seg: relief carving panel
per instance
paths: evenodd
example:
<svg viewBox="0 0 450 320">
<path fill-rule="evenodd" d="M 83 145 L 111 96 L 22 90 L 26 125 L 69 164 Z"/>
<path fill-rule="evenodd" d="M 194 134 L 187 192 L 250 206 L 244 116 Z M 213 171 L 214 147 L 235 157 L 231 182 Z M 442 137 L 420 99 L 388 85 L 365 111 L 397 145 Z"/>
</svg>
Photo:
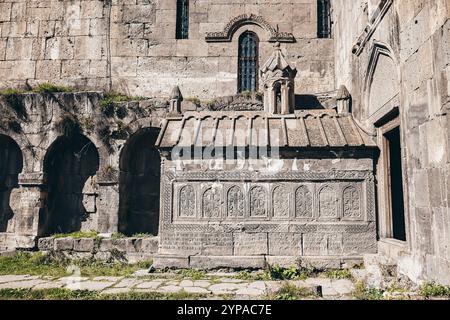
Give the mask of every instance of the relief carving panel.
<svg viewBox="0 0 450 320">
<path fill-rule="evenodd" d="M 250 216 L 253 217 L 265 217 L 267 214 L 267 194 L 264 188 L 260 186 L 256 186 L 256 187 L 251 188 L 250 195 Z"/>
<path fill-rule="evenodd" d="M 295 214 L 297 218 L 312 218 L 313 216 L 312 199 L 312 195 L 311 193 L 306 186 L 301 186 L 296 190 L 295 195 Z"/>
<path fill-rule="evenodd" d="M 221 202 L 220 191 L 216 188 L 209 188 L 203 193 L 202 202 L 202 216 L 205 218 L 219 218 L 220 216 L 221 208 Z"/>
<path fill-rule="evenodd" d="M 361 208 L 361 204 L 360 193 L 354 186 L 349 186 L 344 189 L 343 194 L 343 215 L 344 219 L 353 219 L 358 220 L 362 219 Z"/>
<path fill-rule="evenodd" d="M 189 185 L 188 185 L 181 188 L 179 194 L 179 216 L 182 217 L 186 217 L 188 218 L 195 217 L 195 192 L 193 187 Z"/>
<path fill-rule="evenodd" d="M 334 219 L 338 218 L 337 203 L 336 195 L 335 191 L 332 187 L 328 186 L 325 186 L 320 190 L 319 195 L 319 215 L 321 219 Z"/>
<path fill-rule="evenodd" d="M 240 217 L 244 217 L 244 195 L 240 187 L 238 186 L 233 186 L 228 190 L 227 197 L 227 216 L 235 218 Z"/>
<path fill-rule="evenodd" d="M 279 218 L 289 218 L 289 194 L 287 190 L 284 186 L 276 186 L 273 191 L 272 204 L 274 217 Z"/>
</svg>

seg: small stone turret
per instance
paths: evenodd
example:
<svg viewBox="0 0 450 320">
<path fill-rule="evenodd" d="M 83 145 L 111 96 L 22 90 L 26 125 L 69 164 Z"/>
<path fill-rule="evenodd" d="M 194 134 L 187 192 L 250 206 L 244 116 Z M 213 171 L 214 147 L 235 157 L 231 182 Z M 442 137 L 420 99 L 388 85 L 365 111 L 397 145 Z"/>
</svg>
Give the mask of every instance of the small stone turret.
<svg viewBox="0 0 450 320">
<path fill-rule="evenodd" d="M 295 108 L 295 91 L 294 80 L 298 71 L 287 62 L 281 50 L 279 43 L 276 43 L 274 52 L 267 62 L 263 66 L 260 71 L 260 74 L 264 91 L 264 108 L 266 112 L 273 114 L 286 114 L 293 113 Z"/>
<path fill-rule="evenodd" d="M 170 105 L 169 112 L 170 114 L 177 115 L 181 114 L 181 102 L 183 101 L 183 97 L 181 93 L 180 88 L 177 86 L 175 86 L 172 90 L 170 98 Z"/>
<path fill-rule="evenodd" d="M 337 112 L 340 114 L 347 114 L 351 112 L 351 96 L 348 90 L 345 85 L 341 85 L 339 89 L 336 97 L 337 105 Z"/>
</svg>

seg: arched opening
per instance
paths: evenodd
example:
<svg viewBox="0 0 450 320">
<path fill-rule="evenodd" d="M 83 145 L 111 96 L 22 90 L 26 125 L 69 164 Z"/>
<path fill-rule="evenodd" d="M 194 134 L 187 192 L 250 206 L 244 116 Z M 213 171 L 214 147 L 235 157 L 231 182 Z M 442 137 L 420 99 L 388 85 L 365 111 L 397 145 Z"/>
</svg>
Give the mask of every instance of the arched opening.
<svg viewBox="0 0 450 320">
<path fill-rule="evenodd" d="M 248 91 L 253 92 L 257 91 L 258 85 L 259 56 L 259 41 L 258 37 L 254 32 L 246 31 L 241 35 L 239 39 L 238 66 L 238 91 L 239 93 Z"/>
<path fill-rule="evenodd" d="M 120 161 L 120 197 L 119 220 L 119 231 L 127 235 L 142 233 L 157 235 L 159 226 L 160 181 L 160 166 L 161 160 L 159 152 L 155 146 L 156 141 L 160 130 L 159 128 L 147 128 L 141 130 L 130 138 L 122 151 Z"/>
<path fill-rule="evenodd" d="M 83 190 L 87 183 L 92 183 L 90 177 L 94 176 L 99 168 L 99 155 L 96 147 L 89 139 L 80 134 L 75 134 L 69 137 L 65 136 L 59 137 L 51 146 L 47 152 L 44 162 L 44 171 L 46 176 L 47 186 L 47 197 L 45 209 L 40 217 L 39 226 L 39 235 L 50 235 L 56 233 L 68 233 L 82 230 L 82 226 L 89 218 L 92 209 L 88 211 L 84 203 L 84 197 Z"/>
<path fill-rule="evenodd" d="M 0 232 L 14 232 L 13 219 L 14 213 L 10 205 L 11 192 L 18 187 L 18 176 L 23 167 L 23 158 L 21 150 L 15 141 L 9 137 L 0 134 Z"/>
</svg>

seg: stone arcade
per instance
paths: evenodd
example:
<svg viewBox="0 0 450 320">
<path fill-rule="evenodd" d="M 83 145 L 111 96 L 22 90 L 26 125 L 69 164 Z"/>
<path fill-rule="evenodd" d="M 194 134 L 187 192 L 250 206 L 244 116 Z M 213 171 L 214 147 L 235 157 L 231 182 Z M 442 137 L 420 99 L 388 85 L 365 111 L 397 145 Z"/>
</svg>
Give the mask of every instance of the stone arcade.
<svg viewBox="0 0 450 320">
<path fill-rule="evenodd" d="M 7 0 L 0 2 L 0 89 L 19 88 L 26 92 L 3 92 L 0 102 L 0 250 L 33 249 L 62 251 L 106 259 L 114 249 L 120 251 L 131 261 L 152 258 L 156 266 L 195 267 L 263 267 L 266 263 L 290 266 L 299 259 L 322 266 L 335 267 L 363 261 L 369 266 L 389 265 L 415 282 L 434 281 L 450 285 L 450 42 L 450 4 L 448 0 L 338 0 L 228 1 L 151 0 L 145 1 L 59 0 Z M 52 234 L 91 230 L 102 233 L 101 242 L 90 239 L 52 238 Z M 29 92 L 31 88 L 46 82 L 73 87 L 73 93 Z M 112 103 L 109 91 L 117 91 L 132 97 L 150 97 Z M 130 238 L 113 240 L 110 235 L 121 232 Z M 145 238 L 132 237 L 142 232 L 153 236 Z"/>
</svg>

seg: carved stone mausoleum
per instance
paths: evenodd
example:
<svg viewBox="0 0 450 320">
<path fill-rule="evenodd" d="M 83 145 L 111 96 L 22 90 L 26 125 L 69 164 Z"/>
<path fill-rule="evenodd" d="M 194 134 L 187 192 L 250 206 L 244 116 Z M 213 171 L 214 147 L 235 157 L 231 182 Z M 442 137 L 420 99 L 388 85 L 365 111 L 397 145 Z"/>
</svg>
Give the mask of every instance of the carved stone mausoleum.
<svg viewBox="0 0 450 320">
<path fill-rule="evenodd" d="M 0 5 L 0 252 L 19 250 L 61 251 L 71 255 L 106 259 L 119 250 L 130 261 L 152 259 L 156 267 L 263 267 L 270 263 L 286 266 L 305 261 L 323 267 L 341 267 L 363 262 L 377 286 L 384 266 L 417 283 L 428 280 L 450 285 L 450 4 L 448 0 L 302 0 L 264 1 L 166 0 L 162 1 L 44 0 L 5 0 Z M 101 240 L 52 236 L 92 230 L 100 234 Z"/>
</svg>

